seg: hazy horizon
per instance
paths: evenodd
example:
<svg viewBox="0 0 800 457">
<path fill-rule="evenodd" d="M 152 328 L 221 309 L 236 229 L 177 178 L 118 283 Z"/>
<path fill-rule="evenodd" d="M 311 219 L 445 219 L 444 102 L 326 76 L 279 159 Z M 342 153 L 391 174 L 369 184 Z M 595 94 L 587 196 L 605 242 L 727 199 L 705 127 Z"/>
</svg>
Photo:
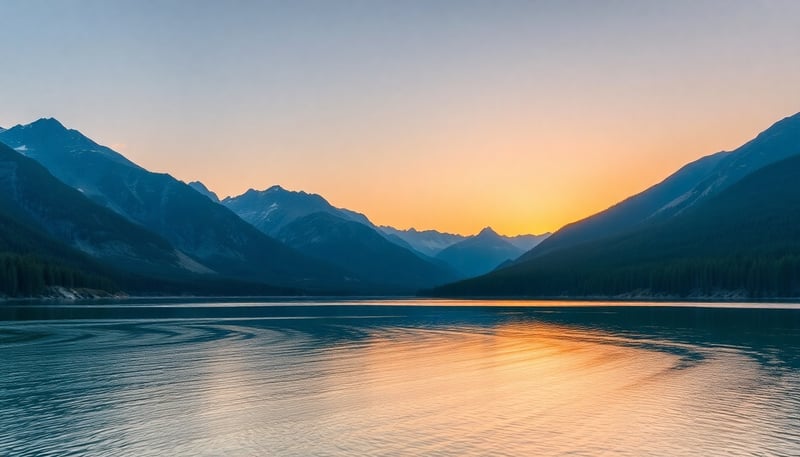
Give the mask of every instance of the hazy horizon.
<svg viewBox="0 0 800 457">
<path fill-rule="evenodd" d="M 222 197 L 275 185 L 322 195 L 334 205 L 365 213 L 377 224 L 471 234 L 488 225 L 506 235 L 552 231 L 605 208 L 662 180 L 681 166 L 704 155 L 738 147 L 780 119 L 800 111 L 800 32 L 795 23 L 800 11 L 798 2 L 455 2 L 251 2 L 221 3 L 60 1 L 0 1 L 0 10 L 11 19 L 0 32 L 6 46 L 8 69 L 1 73 L 0 127 L 52 116 L 153 171 L 166 172 L 186 182 L 199 180 Z"/>
</svg>

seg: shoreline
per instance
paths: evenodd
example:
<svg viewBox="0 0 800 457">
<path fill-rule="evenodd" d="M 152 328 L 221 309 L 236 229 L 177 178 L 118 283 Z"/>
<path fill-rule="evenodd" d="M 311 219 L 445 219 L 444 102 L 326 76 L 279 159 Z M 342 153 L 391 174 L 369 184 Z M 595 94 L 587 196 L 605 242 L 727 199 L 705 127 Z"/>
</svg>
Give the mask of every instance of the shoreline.
<svg viewBox="0 0 800 457">
<path fill-rule="evenodd" d="M 63 295 L 47 295 L 32 297 L 0 297 L 0 305 L 17 303 L 21 304 L 38 302 L 42 303 L 85 304 L 106 302 L 113 303 L 163 301 L 168 302 L 203 302 L 218 301 L 230 303 L 262 302 L 266 303 L 283 302 L 323 302 L 340 303 L 353 301 L 366 302 L 396 301 L 403 302 L 425 301 L 430 302 L 462 302 L 466 303 L 491 302 L 532 302 L 547 303 L 570 302 L 573 307 L 584 303 L 591 307 L 601 303 L 627 305 L 639 303 L 656 305 L 679 304 L 800 304 L 800 297 L 764 297 L 696 296 L 689 297 L 671 296 L 650 296 L 640 295 L 627 297 L 611 296 L 565 296 L 549 297 L 527 296 L 478 296 L 460 297 L 393 295 L 355 295 L 351 296 L 313 295 L 272 295 L 268 296 L 250 295 L 226 295 L 218 296 L 196 295 L 138 295 L 116 294 L 93 294 L 86 291 L 70 291 Z M 414 306 L 404 302 L 403 306 Z"/>
</svg>

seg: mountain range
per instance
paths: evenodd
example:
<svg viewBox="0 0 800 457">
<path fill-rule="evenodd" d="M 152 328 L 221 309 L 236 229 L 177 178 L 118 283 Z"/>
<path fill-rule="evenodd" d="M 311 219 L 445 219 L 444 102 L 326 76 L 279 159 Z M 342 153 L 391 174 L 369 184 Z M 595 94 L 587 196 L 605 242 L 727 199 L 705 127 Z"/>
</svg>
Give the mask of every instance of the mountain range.
<svg viewBox="0 0 800 457">
<path fill-rule="evenodd" d="M 276 185 L 260 191 L 251 189 L 239 196 L 224 198 L 221 203 L 263 232 L 306 254 L 358 273 L 364 277 L 397 287 L 404 285 L 407 293 L 411 288 L 420 288 L 430 284 L 439 284 L 488 272 L 504 262 L 514 260 L 548 235 L 525 235 L 514 237 L 503 237 L 492 231 L 473 236 L 453 235 L 430 230 L 424 232 L 396 230 L 390 227 L 377 227 L 364 214 L 333 206 L 322 196 L 299 191 L 290 191 Z M 204 184 L 196 183 L 197 190 L 206 195 L 210 192 Z M 441 249 L 435 249 L 430 240 L 437 240 Z"/>
<path fill-rule="evenodd" d="M 749 142 L 733 151 L 713 154 L 685 166 L 662 182 L 604 211 L 564 227 L 539 245 L 504 268 L 481 277 L 448 285 L 432 291 L 434 295 L 457 296 L 533 296 L 537 297 L 588 296 L 663 296 L 667 297 L 712 296 L 776 297 L 800 295 L 800 279 L 797 256 L 800 251 L 800 189 L 796 179 L 800 174 L 800 113 L 778 122 Z"/>
<path fill-rule="evenodd" d="M 221 200 L 201 182 L 184 183 L 167 174 L 150 172 L 109 148 L 98 144 L 78 131 L 66 128 L 55 119 L 49 118 L 1 130 L 0 184 L 5 192 L 2 201 L 6 217 L 48 239 L 47 245 L 69 253 L 62 263 L 81 271 L 83 265 L 120 289 L 157 293 L 192 293 L 217 290 L 232 294 L 245 293 L 406 294 L 466 277 L 460 270 L 418 251 L 401 238 L 376 227 L 363 214 L 330 205 L 323 197 L 273 186 L 264 191 L 251 190 L 242 195 Z"/>
<path fill-rule="evenodd" d="M 0 140 L 20 153 L 38 162 L 63 183 L 79 191 L 95 203 L 109 209 L 166 240 L 200 272 L 211 273 L 223 277 L 311 288 L 338 288 L 344 284 L 345 273 L 308 257 L 263 234 L 224 207 L 211 201 L 184 183 L 167 174 L 153 173 L 135 164 L 109 148 L 99 145 L 75 130 L 69 130 L 54 119 L 42 119 L 28 125 L 19 125 L 0 133 Z"/>
<path fill-rule="evenodd" d="M 222 199 L 222 204 L 264 233 L 307 255 L 343 268 L 370 283 L 383 285 L 389 293 L 415 293 L 419 288 L 446 283 L 462 277 L 446 265 L 415 252 L 402 242 L 382 234 L 363 214 L 333 206 L 321 196 L 300 191 L 289 191 L 277 185 L 262 191 L 251 189 L 241 195 Z"/>
<path fill-rule="evenodd" d="M 297 294 L 298 290 L 208 276 L 203 267 L 171 246 L 168 241 L 87 198 L 84 194 L 62 183 L 37 162 L 23 156 L 5 145 L 0 143 L 0 261 L 0 292 L 9 295 L 29 295 L 40 292 L 46 287 L 86 288 L 112 292 L 123 290 L 140 294 L 157 293 L 179 294 L 183 293 L 228 294 L 236 292 L 254 294 Z"/>
<path fill-rule="evenodd" d="M 334 206 L 319 195 L 273 186 L 222 199 L 200 182 L 185 183 L 166 174 L 152 172 L 51 118 L 0 130 L 0 295 L 36 295 L 51 287 L 99 289 L 108 292 L 232 295 L 293 294 L 410 294 L 422 289 L 435 296 L 607 297 L 800 297 L 800 192 L 795 177 L 800 175 L 800 120 L 799 114 L 781 120 L 735 151 L 714 153 L 684 166 L 662 182 L 611 207 L 550 234 L 504 237 L 488 227 L 473 236 L 374 225 L 365 214 Z"/>
</svg>

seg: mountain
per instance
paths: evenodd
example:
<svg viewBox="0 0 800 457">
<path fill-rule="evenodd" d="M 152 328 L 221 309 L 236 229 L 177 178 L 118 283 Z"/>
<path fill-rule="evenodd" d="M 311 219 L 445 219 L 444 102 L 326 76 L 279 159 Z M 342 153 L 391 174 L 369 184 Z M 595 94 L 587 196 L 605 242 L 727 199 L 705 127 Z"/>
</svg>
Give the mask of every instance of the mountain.
<svg viewBox="0 0 800 457">
<path fill-rule="evenodd" d="M 320 195 L 287 190 L 279 186 L 273 186 L 263 191 L 249 190 L 240 196 L 225 198 L 222 203 L 261 231 L 310 256 L 341 267 L 356 277 L 372 285 L 371 289 L 385 293 L 413 292 L 420 288 L 444 283 L 461 277 L 448 267 L 413 250 L 401 240 L 396 240 L 377 230 L 365 215 L 350 210 L 334 207 Z"/>
<path fill-rule="evenodd" d="M 50 292 L 56 287 L 66 289 L 91 289 L 93 294 L 100 292 L 108 294 L 119 291 L 119 286 L 104 273 L 100 265 L 93 264 L 78 252 L 22 225 L 17 225 L 13 219 L 9 219 L 0 210 L 0 297 L 24 297 L 41 296 Z"/>
<path fill-rule="evenodd" d="M 463 275 L 463 265 L 454 265 L 446 263 L 450 257 L 438 257 L 437 254 L 447 247 L 467 239 L 468 237 L 434 231 L 399 230 L 387 226 L 377 227 L 364 215 L 350 210 L 335 207 L 320 195 L 287 190 L 279 186 L 274 186 L 262 191 L 251 189 L 241 195 L 224 199 L 221 203 L 266 234 L 280 238 L 283 228 L 297 220 L 316 213 L 325 213 L 341 219 L 362 224 L 392 243 L 413 252 L 427 264 L 439 262 L 439 268 L 446 270 L 448 265 Z M 545 235 L 522 235 L 517 237 L 500 237 L 513 246 L 505 250 L 514 252 L 514 259 L 543 240 Z M 482 273 L 488 271 L 509 258 L 505 257 L 488 268 L 486 262 L 490 262 L 503 250 L 498 248 L 495 254 L 488 253 L 482 263 L 476 260 L 481 266 Z M 335 258 L 326 258 L 330 262 L 341 265 Z M 330 222 L 328 219 L 315 218 L 304 221 L 314 220 Z M 475 268 L 467 268 L 469 272 L 474 272 Z"/>
<path fill-rule="evenodd" d="M 475 277 L 490 272 L 505 262 L 516 259 L 526 251 L 512 244 L 489 227 L 485 227 L 480 233 L 449 246 L 438 253 L 435 258 L 444 262 L 454 268 L 464 277 Z"/>
<path fill-rule="evenodd" d="M 724 190 L 752 172 L 800 152 L 800 112 L 776 123 L 751 141 L 732 152 L 721 152 L 704 157 L 685 166 L 660 183 L 599 213 L 564 227 L 519 260 L 521 262 L 565 248 L 634 230 L 641 224 L 671 217 Z"/>
<path fill-rule="evenodd" d="M 426 256 L 437 258 L 438 254 L 447 248 L 456 244 L 472 238 L 473 237 L 441 232 L 434 230 L 429 230 L 419 231 L 413 228 L 406 230 L 401 230 L 388 226 L 380 226 L 379 229 L 386 234 L 389 239 L 396 243 L 413 249 Z M 551 233 L 546 233 L 539 235 L 526 235 L 510 236 L 496 235 L 520 250 L 520 254 L 529 250 L 536 246 L 548 237 Z"/>
<path fill-rule="evenodd" d="M 334 215 L 343 219 L 357 222 L 372 227 L 372 223 L 362 214 L 350 210 L 335 208 L 319 194 L 311 194 L 301 191 L 289 191 L 277 185 L 262 191 L 251 189 L 239 196 L 224 198 L 222 204 L 263 232 L 271 236 L 277 235 L 282 228 L 295 220 L 315 213 L 322 212 Z"/>
<path fill-rule="evenodd" d="M 102 265 L 95 263 L 84 254 L 60 242 L 33 228 L 19 222 L 3 208 L 0 207 L 0 297 L 34 296 L 46 293 L 48 288 L 59 287 L 72 289 L 77 288 L 85 288 L 110 292 L 117 292 L 120 288 L 107 274 Z"/>
<path fill-rule="evenodd" d="M 353 286 L 338 269 L 307 257 L 260 232 L 223 206 L 215 203 L 186 184 L 166 174 L 153 173 L 135 164 L 109 148 L 99 145 L 75 130 L 68 130 L 55 119 L 42 119 L 27 126 L 18 125 L 0 134 L 0 141 L 40 163 L 61 181 L 78 190 L 95 202 L 106 207 L 166 239 L 175 248 L 222 276 L 260 282 L 309 288 L 318 290 Z"/>
<path fill-rule="evenodd" d="M 290 246 L 306 254 L 335 264 L 354 273 L 355 276 L 375 285 L 375 290 L 394 293 L 413 293 L 422 288 L 446 283 L 460 277 L 447 267 L 425 260 L 414 253 L 389 241 L 373 229 L 361 223 L 346 219 L 325 211 L 321 211 L 298 218 L 281 228 L 277 235 L 278 239 Z"/>
<path fill-rule="evenodd" d="M 759 169 L 670 218 L 652 222 L 633 231 L 544 254 L 478 278 L 448 285 L 434 291 L 434 295 L 455 296 L 533 296 L 537 297 L 578 296 L 659 296 L 670 298 L 729 296 L 743 298 L 800 297 L 800 148 L 797 155 Z"/>
<path fill-rule="evenodd" d="M 279 295 L 296 295 L 303 292 L 297 289 L 271 286 L 259 283 L 188 274 L 166 276 L 162 274 L 146 275 L 121 269 L 117 266 L 99 261 L 32 227 L 21 223 L 4 208 L 0 208 L 0 297 L 83 296 L 98 296 L 120 292 L 139 295 L 252 295 L 256 296 Z M 52 288 L 60 288 L 59 293 Z"/>
<path fill-rule="evenodd" d="M 183 270 L 196 273 L 210 272 L 207 268 L 175 249 L 165 240 L 111 211 L 92 202 L 80 192 L 60 182 L 36 161 L 25 157 L 0 143 L 0 206 L 8 216 L 18 221 L 91 256 L 136 271 L 150 271 Z"/>
<path fill-rule="evenodd" d="M 433 230 L 418 231 L 413 228 L 406 230 L 401 230 L 388 226 L 380 226 L 379 229 L 393 239 L 400 240 L 417 251 L 429 257 L 434 257 L 444 249 L 467 238 L 462 235 L 444 233 Z"/>
<path fill-rule="evenodd" d="M 201 194 L 204 195 L 216 203 L 220 203 L 220 199 L 218 198 L 217 194 L 208 189 L 202 182 L 198 181 L 194 181 L 187 184 Z"/>
<path fill-rule="evenodd" d="M 177 250 L 161 237 L 93 202 L 81 193 L 59 181 L 38 163 L 0 144 L 0 294 L 28 296 L 46 294 L 47 287 L 82 288 L 97 289 L 109 292 L 123 291 L 136 294 L 177 294 L 218 295 L 223 294 L 278 295 L 297 294 L 297 289 L 270 286 L 256 282 L 240 281 L 215 276 L 204 266 Z"/>
</svg>

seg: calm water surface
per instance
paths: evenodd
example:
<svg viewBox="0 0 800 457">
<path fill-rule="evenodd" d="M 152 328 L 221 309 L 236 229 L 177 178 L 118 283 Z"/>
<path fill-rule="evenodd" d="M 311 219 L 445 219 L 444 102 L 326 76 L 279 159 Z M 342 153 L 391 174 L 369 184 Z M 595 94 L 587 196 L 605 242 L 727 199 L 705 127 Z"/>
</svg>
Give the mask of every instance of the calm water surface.
<svg viewBox="0 0 800 457">
<path fill-rule="evenodd" d="M 0 304 L 0 456 L 115 456 L 504 455 L 527 456 L 572 455 L 672 456 L 691 455 L 800 455 L 800 309 L 790 305 L 756 308 L 652 307 L 543 302 L 468 302 L 207 303 L 150 302 L 89 305 Z"/>
</svg>

